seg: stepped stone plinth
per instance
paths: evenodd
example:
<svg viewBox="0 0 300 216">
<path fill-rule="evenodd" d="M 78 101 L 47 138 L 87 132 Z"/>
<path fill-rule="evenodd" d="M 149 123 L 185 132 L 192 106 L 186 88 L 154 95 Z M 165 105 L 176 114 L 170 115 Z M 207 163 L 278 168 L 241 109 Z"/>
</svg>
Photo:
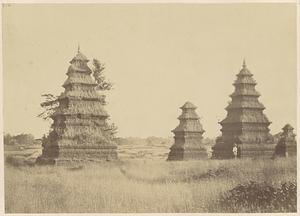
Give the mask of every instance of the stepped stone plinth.
<svg viewBox="0 0 300 216">
<path fill-rule="evenodd" d="M 205 146 L 202 142 L 202 135 L 204 131 L 200 123 L 199 118 L 194 109 L 198 108 L 189 102 L 187 102 L 181 107 L 182 113 L 178 118 L 180 122 L 178 126 L 172 131 L 176 135 L 174 136 L 175 142 L 170 149 L 169 155 L 167 160 L 186 160 L 201 159 L 205 159 L 208 157 Z"/>
</svg>

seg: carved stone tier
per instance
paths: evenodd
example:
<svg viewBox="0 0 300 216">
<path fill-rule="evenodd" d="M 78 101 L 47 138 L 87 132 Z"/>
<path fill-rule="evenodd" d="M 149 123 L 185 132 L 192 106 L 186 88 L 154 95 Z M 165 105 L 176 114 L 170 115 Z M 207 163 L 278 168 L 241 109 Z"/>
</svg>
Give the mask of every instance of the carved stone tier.
<svg viewBox="0 0 300 216">
<path fill-rule="evenodd" d="M 168 156 L 168 160 L 194 160 L 203 159 L 207 159 L 208 155 L 205 148 L 179 148 L 173 147 L 170 152 Z"/>
</svg>

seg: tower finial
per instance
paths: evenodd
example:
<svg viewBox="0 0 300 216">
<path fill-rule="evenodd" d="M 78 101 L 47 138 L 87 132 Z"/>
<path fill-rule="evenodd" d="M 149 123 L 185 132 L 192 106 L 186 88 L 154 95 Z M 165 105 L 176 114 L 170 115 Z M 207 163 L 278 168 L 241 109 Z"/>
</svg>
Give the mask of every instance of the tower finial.
<svg viewBox="0 0 300 216">
<path fill-rule="evenodd" d="M 80 44 L 78 42 L 78 49 L 77 51 L 79 54 L 80 50 Z"/>
<path fill-rule="evenodd" d="M 246 68 L 246 62 L 244 57 L 243 60 L 243 68 Z"/>
</svg>

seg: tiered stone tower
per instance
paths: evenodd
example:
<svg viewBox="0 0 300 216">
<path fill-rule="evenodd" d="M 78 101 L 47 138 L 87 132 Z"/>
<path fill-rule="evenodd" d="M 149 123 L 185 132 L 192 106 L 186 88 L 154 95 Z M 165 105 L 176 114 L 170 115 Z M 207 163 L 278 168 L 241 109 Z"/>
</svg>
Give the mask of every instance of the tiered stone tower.
<svg viewBox="0 0 300 216">
<path fill-rule="evenodd" d="M 106 121 L 109 116 L 103 107 L 101 102 L 103 98 L 96 92 L 95 88 L 97 85 L 91 75 L 92 71 L 87 64 L 89 60 L 78 50 L 77 55 L 70 61 L 70 65 L 67 72 L 68 77 L 63 86 L 65 90 L 58 98 L 59 105 L 51 117 L 53 119 L 52 130 L 43 142 L 43 149 L 42 154 L 37 160 L 38 163 L 61 163 L 73 161 L 86 161 L 109 160 L 117 158 L 116 145 L 112 140 L 109 128 Z"/>
<path fill-rule="evenodd" d="M 222 135 L 218 140 L 213 148 L 213 157 L 218 158 L 230 158 L 234 156 L 232 150 L 235 143 L 239 145 L 240 152 L 240 157 L 271 156 L 275 146 L 271 144 L 272 140 L 268 127 L 271 123 L 263 113 L 265 107 L 258 101 L 259 93 L 255 90 L 256 82 L 252 77 L 253 76 L 247 67 L 244 60 L 242 68 L 237 75 L 237 79 L 234 83 L 235 89 L 234 93 L 229 96 L 233 99 L 226 108 L 227 112 L 227 117 L 220 122 L 222 129 L 221 128 Z"/>
<path fill-rule="evenodd" d="M 297 143 L 295 137 L 297 136 L 293 133 L 293 129 L 294 129 L 291 125 L 287 124 L 282 129 L 283 131 L 278 142 L 276 146 L 275 152 L 275 156 L 287 157 L 290 156 L 296 156 L 297 152 Z"/>
<path fill-rule="evenodd" d="M 202 127 L 200 123 L 199 118 L 195 111 L 196 107 L 191 102 L 186 102 L 181 108 L 183 113 L 178 117 L 180 124 L 172 131 L 175 135 L 175 142 L 171 148 L 167 160 L 184 160 L 195 159 L 208 158 L 207 153 L 205 148 L 202 142 L 202 134 L 205 132 Z"/>
</svg>

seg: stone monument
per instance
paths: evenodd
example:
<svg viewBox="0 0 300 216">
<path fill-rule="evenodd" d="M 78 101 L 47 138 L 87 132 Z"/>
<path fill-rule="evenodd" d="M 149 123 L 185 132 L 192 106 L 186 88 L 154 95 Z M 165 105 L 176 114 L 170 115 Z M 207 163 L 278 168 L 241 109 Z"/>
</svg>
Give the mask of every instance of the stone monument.
<svg viewBox="0 0 300 216">
<path fill-rule="evenodd" d="M 295 137 L 297 136 L 293 133 L 293 129 L 294 129 L 290 124 L 286 124 L 282 129 L 283 131 L 280 136 L 280 138 L 276 146 L 275 151 L 275 156 L 285 157 L 292 156 L 296 156 L 297 154 L 297 143 Z"/>
<path fill-rule="evenodd" d="M 175 142 L 170 149 L 169 155 L 167 160 L 185 160 L 200 159 L 207 158 L 208 156 L 202 140 L 203 139 L 202 134 L 205 132 L 202 127 L 200 123 L 199 118 L 195 110 L 197 107 L 190 102 L 186 102 L 181 108 L 182 109 L 182 113 L 178 118 L 180 122 L 178 126 L 172 131 L 175 135 Z"/>
<path fill-rule="evenodd" d="M 48 136 L 43 139 L 42 147 L 43 145 L 42 155 L 37 159 L 37 163 L 44 164 L 64 163 L 73 161 L 87 161 L 110 160 L 117 159 L 117 146 L 112 139 L 107 122 L 108 115 L 101 102 L 103 96 L 99 95 L 95 89 L 97 85 L 91 75 L 92 71 L 87 64 L 89 60 L 78 50 L 76 56 L 70 61 L 70 65 L 67 72 L 68 77 L 63 86 L 65 90 L 58 98 L 59 105 L 55 110 L 51 117 L 53 120 L 52 129 Z"/>
<path fill-rule="evenodd" d="M 234 145 L 237 144 L 239 149 L 239 156 L 242 157 L 263 157 L 261 156 L 271 157 L 274 151 L 275 146 L 272 142 L 272 137 L 269 133 L 269 129 L 268 127 L 271 123 L 263 112 L 265 108 L 258 100 L 260 94 L 255 90 L 256 82 L 253 78 L 253 74 L 248 69 L 244 60 L 242 68 L 237 75 L 237 79 L 234 83 L 235 89 L 234 93 L 229 97 L 233 98 L 226 108 L 227 112 L 227 117 L 219 123 L 222 127 L 221 131 L 222 135 L 217 141 L 213 149 L 213 158 L 232 158 L 233 154 L 232 150 Z"/>
</svg>

